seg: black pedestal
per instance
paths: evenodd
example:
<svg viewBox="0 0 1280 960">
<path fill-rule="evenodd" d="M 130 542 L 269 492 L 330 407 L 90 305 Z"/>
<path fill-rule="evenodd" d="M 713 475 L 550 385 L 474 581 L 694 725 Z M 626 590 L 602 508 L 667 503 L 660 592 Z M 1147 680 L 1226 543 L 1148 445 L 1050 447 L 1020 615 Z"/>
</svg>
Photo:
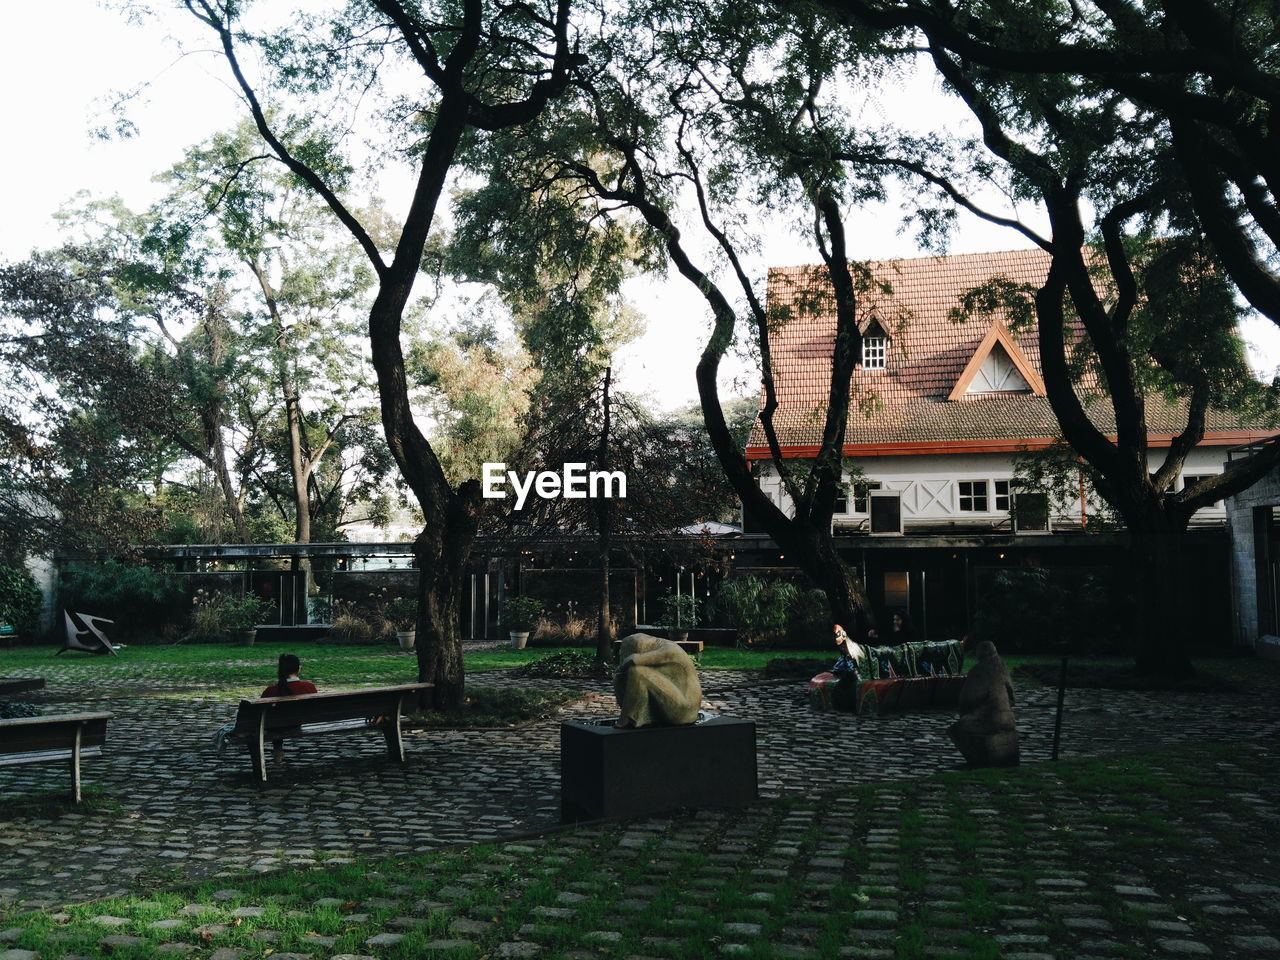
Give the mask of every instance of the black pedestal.
<svg viewBox="0 0 1280 960">
<path fill-rule="evenodd" d="M 562 822 L 644 816 L 681 807 L 726 807 L 747 804 L 758 798 L 755 723 L 730 717 L 715 717 L 691 726 L 626 729 L 566 721 L 561 726 L 561 778 Z"/>
</svg>

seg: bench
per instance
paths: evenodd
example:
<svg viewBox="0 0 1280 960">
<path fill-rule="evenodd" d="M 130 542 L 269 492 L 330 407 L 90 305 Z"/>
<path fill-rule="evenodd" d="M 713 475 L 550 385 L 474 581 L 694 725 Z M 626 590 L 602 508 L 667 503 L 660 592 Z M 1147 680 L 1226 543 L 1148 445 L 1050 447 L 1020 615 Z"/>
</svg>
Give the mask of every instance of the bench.
<svg viewBox="0 0 1280 960">
<path fill-rule="evenodd" d="M 267 779 L 265 746 L 268 741 L 361 731 L 380 731 L 385 738 L 388 753 L 395 762 L 403 763 L 405 759 L 401 726 L 402 715 L 406 708 L 412 708 L 422 693 L 434 687 L 430 682 L 394 686 L 325 692 L 295 696 L 249 699 L 241 700 L 230 738 L 247 743 L 256 778 L 265 783 Z"/>
<path fill-rule="evenodd" d="M 0 696 L 29 692 L 41 689 L 45 686 L 45 681 L 41 678 L 0 677 Z"/>
<path fill-rule="evenodd" d="M 964 643 L 958 640 L 909 642 L 893 646 L 851 646 L 857 656 L 843 656 L 834 669 L 844 668 L 841 673 L 823 672 L 808 682 L 809 705 L 818 710 L 842 710 L 862 714 L 870 714 L 938 707 L 956 708 L 963 683 Z M 839 636 L 849 639 L 838 626 Z"/>
<path fill-rule="evenodd" d="M 72 772 L 74 802 L 81 803 L 81 787 L 80 766 L 82 758 L 100 756 L 105 742 L 107 722 L 113 715 L 109 713 L 86 713 L 66 715 L 0 720 L 0 766 L 46 762 L 69 761 Z"/>
<path fill-rule="evenodd" d="M 685 641 L 674 641 L 684 652 L 700 662 L 701 657 L 705 645 L 704 641 L 683 640 Z M 621 645 L 621 640 L 614 640 L 611 644 L 615 661 L 619 657 Z"/>
</svg>

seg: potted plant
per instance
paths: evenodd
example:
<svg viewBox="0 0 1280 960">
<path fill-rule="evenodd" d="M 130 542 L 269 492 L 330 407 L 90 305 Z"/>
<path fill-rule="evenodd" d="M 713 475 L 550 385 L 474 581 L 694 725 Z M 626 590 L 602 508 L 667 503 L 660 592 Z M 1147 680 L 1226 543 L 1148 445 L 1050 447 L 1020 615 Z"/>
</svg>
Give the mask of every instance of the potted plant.
<svg viewBox="0 0 1280 960">
<path fill-rule="evenodd" d="M 243 645 L 253 645 L 256 638 L 256 626 L 265 618 L 270 606 L 269 601 L 250 594 L 244 594 L 240 596 L 224 595 L 218 601 L 219 610 L 223 628 L 227 630 Z"/>
<path fill-rule="evenodd" d="M 512 647 L 516 649 L 523 649 L 528 641 L 529 634 L 540 617 L 543 607 L 541 601 L 533 596 L 507 597 L 504 613 L 504 618 Z"/>
<path fill-rule="evenodd" d="M 658 625 L 666 628 L 668 638 L 678 642 L 687 641 L 690 628 L 696 625 L 699 605 L 698 599 L 692 593 L 663 597 L 660 602 L 660 615 Z"/>
<path fill-rule="evenodd" d="M 393 600 L 386 604 L 384 611 L 384 616 L 392 625 L 396 633 L 397 640 L 401 649 L 407 651 L 412 651 L 415 645 L 418 608 L 416 600 L 401 597 Z"/>
</svg>

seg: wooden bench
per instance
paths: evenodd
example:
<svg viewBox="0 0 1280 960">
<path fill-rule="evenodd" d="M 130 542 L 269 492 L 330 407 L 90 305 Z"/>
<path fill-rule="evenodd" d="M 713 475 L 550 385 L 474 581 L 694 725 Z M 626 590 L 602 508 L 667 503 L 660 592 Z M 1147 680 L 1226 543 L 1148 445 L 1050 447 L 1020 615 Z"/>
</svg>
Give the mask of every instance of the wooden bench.
<svg viewBox="0 0 1280 960">
<path fill-rule="evenodd" d="M 85 713 L 66 715 L 0 720 L 0 766 L 46 762 L 69 761 L 72 772 L 74 801 L 81 802 L 81 787 L 80 766 L 82 758 L 100 756 L 105 742 L 107 722 L 113 715 L 109 713 Z"/>
<path fill-rule="evenodd" d="M 394 686 L 325 692 L 295 696 L 241 700 L 230 738 L 247 743 L 256 778 L 261 782 L 267 781 L 265 746 L 267 741 L 360 731 L 378 731 L 384 735 L 389 756 L 396 762 L 405 762 L 401 722 L 405 709 L 413 707 L 422 693 L 434 687 L 429 682 Z"/>
<path fill-rule="evenodd" d="M 674 641 L 684 652 L 700 662 L 701 656 L 705 646 L 704 641 L 685 640 L 683 641 Z M 621 640 L 614 640 L 612 647 L 615 661 L 620 654 Z"/>
<path fill-rule="evenodd" d="M 0 696 L 29 692 L 41 689 L 45 686 L 45 681 L 41 678 L 0 677 Z"/>
</svg>

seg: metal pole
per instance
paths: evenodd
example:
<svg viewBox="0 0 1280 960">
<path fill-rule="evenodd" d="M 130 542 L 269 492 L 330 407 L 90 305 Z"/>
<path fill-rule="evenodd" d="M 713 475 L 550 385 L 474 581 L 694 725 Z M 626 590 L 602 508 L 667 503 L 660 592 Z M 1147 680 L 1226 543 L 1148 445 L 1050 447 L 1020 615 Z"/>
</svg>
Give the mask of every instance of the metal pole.
<svg viewBox="0 0 1280 960">
<path fill-rule="evenodd" d="M 1056 713 L 1052 747 L 1051 760 L 1056 762 L 1059 758 L 1059 750 L 1060 744 L 1066 682 L 1067 681 L 1068 657 L 1062 656 L 1057 696 Z"/>
</svg>

